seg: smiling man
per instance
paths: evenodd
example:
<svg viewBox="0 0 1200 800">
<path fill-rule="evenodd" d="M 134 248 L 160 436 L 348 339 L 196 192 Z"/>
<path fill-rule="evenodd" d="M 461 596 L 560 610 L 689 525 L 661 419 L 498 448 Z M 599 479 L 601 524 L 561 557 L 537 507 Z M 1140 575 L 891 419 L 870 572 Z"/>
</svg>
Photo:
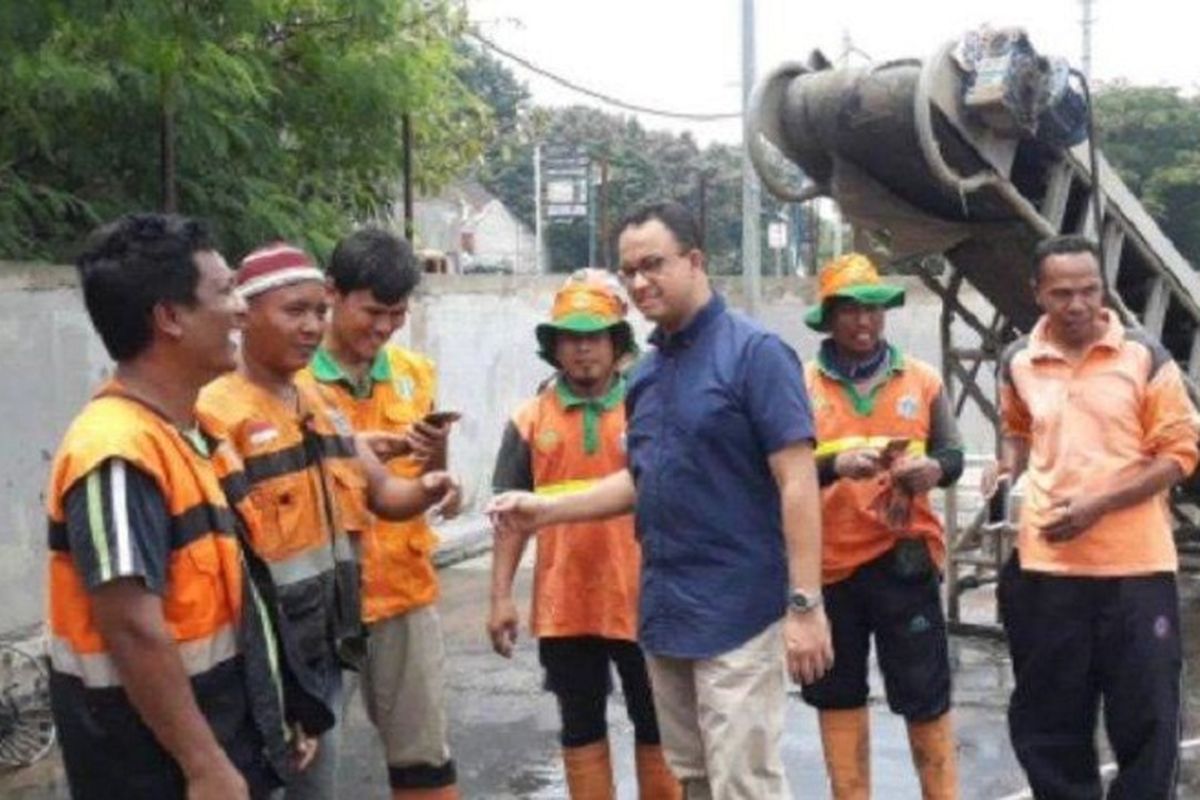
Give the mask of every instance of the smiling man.
<svg viewBox="0 0 1200 800">
<path fill-rule="evenodd" d="M 325 331 L 328 306 L 324 275 L 304 251 L 282 242 L 261 248 L 244 257 L 237 275 L 237 292 L 248 303 L 238 368 L 208 385 L 201 394 L 199 408 L 213 418 L 245 462 L 244 480 L 226 487 L 232 501 L 244 510 L 251 544 L 269 567 L 284 612 L 294 632 L 302 666 L 339 718 L 342 710 L 342 666 L 360 667 L 354 651 L 363 650 L 359 568 L 355 554 L 361 536 L 374 524 L 370 511 L 397 521 L 416 516 L 435 503 L 456 503 L 458 490 L 448 474 L 434 470 L 417 479 L 392 477 L 364 442 L 357 442 L 348 423 L 312 386 L 298 384 L 293 378 L 308 364 Z M 334 783 L 341 736 L 336 727 L 323 737 L 316 761 L 287 787 L 287 800 L 333 800 L 339 796 Z"/>
<path fill-rule="evenodd" d="M 626 398 L 628 466 L 584 492 L 551 498 L 525 493 L 502 494 L 490 506 L 502 535 L 521 535 L 542 525 L 596 519 L 635 511 L 643 558 L 639 613 L 639 642 L 646 653 L 665 755 L 687 798 L 778 800 L 791 797 L 780 752 L 786 701 L 785 669 L 797 683 L 820 679 L 832 663 L 829 629 L 820 597 L 820 509 L 813 453 L 814 429 L 799 359 L 779 337 L 734 311 L 712 290 L 694 218 L 678 203 L 644 206 L 619 225 L 620 275 L 638 309 L 658 326 L 650 339 L 655 348 L 633 369 Z"/>
<path fill-rule="evenodd" d="M 1000 377 L 1002 440 L 1001 475 L 1013 480 L 1025 473 L 1017 546 L 1000 577 L 998 601 L 1012 657 L 1016 685 L 1008 708 L 1012 744 L 1037 798 L 1099 798 L 1103 794 L 1095 743 L 1096 723 L 1102 699 L 1106 730 L 1119 767 L 1107 797 L 1164 800 L 1175 795 L 1179 753 L 1181 648 L 1176 574 L 1178 565 L 1166 492 L 1196 468 L 1198 422 L 1172 355 L 1141 330 L 1128 328 L 1106 307 L 1098 248 L 1086 237 L 1066 236 L 1045 240 L 1035 249 L 1033 292 L 1043 313 L 1030 334 L 1011 345 L 1003 356 Z"/>
<path fill-rule="evenodd" d="M 235 366 L 235 334 L 246 308 L 234 289 L 234 277 L 200 222 L 177 216 L 136 213 L 97 230 L 77 264 L 90 319 L 116 365 L 116 372 L 68 428 L 53 464 L 49 490 L 49 604 L 50 697 L 71 796 L 77 800 L 237 800 L 266 797 L 292 770 L 285 735 L 297 724 L 315 734 L 332 724 L 328 711 L 289 677 L 290 646 L 280 639 L 269 580 L 251 581 L 257 562 L 242 549 L 237 520 L 220 479 L 237 474 L 240 464 L 211 421 L 194 407 L 202 385 Z M 295 736 L 291 744 L 311 754 L 304 736 Z"/>
<path fill-rule="evenodd" d="M 828 334 L 805 371 L 818 431 L 817 465 L 822 489 L 823 588 L 837 660 L 826 677 L 802 689 L 805 701 L 817 708 L 828 775 L 834 800 L 864 800 L 870 796 L 868 660 L 873 639 L 890 709 L 904 717 L 925 800 L 952 800 L 957 797 L 955 750 L 950 718 L 951 682 L 946 626 L 940 600 L 939 579 L 946 549 L 942 525 L 930 503 L 929 490 L 954 483 L 963 472 L 961 441 L 946 391 L 934 369 L 884 340 L 886 310 L 904 305 L 904 288 L 884 283 L 869 257 L 851 252 L 824 265 L 819 277 L 819 300 L 804 318 L 810 328 Z"/>
<path fill-rule="evenodd" d="M 371 633 L 361 678 L 366 711 L 382 737 L 394 800 L 449 800 L 458 796 L 455 766 L 450 753 L 444 701 L 444 646 L 436 606 L 438 583 L 432 556 L 438 539 L 426 519 L 422 515 L 405 521 L 376 520 L 362 538 L 362 615 Z M 424 457 L 392 459 L 387 467 L 397 477 L 412 478 L 445 468 L 450 423 L 426 419 L 434 409 L 437 387 L 435 366 L 429 358 L 390 343 L 391 336 L 403 326 L 420 273 L 408 242 L 383 229 L 365 228 L 342 239 L 334 249 L 327 274 L 332 317 L 322 343 L 298 380 L 334 405 L 356 431 L 380 431 L 406 437 Z"/>
</svg>

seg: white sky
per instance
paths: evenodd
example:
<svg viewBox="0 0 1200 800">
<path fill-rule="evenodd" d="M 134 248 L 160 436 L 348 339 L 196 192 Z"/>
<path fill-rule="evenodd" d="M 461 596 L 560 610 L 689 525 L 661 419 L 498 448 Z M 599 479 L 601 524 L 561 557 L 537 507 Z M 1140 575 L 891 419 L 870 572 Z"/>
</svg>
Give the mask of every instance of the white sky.
<svg viewBox="0 0 1200 800">
<path fill-rule="evenodd" d="M 467 0 L 471 16 L 486 36 L 544 68 L 591 88 L 637 104 L 691 112 L 726 112 L 740 109 L 740 34 L 741 0 Z M 988 22 L 995 27 L 1024 26 L 1040 53 L 1065 57 L 1078 67 L 1081 53 L 1080 0 L 912 0 L 756 0 L 758 77 L 782 61 L 803 60 L 815 46 L 835 60 L 843 50 L 843 35 L 849 32 L 853 45 L 879 62 L 897 58 L 927 58 L 944 42 Z M 1195 0 L 1096 0 L 1093 5 L 1092 62 L 1093 82 L 1123 78 L 1137 84 L 1167 84 L 1200 91 L 1200 46 L 1196 37 L 1200 6 Z M 517 76 L 526 82 L 538 104 L 561 105 L 576 103 L 603 106 L 510 63 Z M 646 127 L 694 131 L 699 140 L 739 141 L 741 123 L 683 123 L 643 115 Z"/>
</svg>

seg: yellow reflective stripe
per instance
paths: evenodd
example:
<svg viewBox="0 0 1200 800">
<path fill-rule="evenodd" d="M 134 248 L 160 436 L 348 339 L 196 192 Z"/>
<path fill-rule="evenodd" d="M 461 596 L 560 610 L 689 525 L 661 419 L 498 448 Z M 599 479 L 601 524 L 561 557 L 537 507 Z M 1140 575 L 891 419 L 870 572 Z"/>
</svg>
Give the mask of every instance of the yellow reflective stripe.
<svg viewBox="0 0 1200 800">
<path fill-rule="evenodd" d="M 65 638 L 50 635 L 48 645 L 51 666 L 55 671 L 77 677 L 89 688 L 110 688 L 122 685 L 116 666 L 107 652 L 82 654 L 73 650 Z M 235 632 L 232 625 L 225 625 L 211 636 L 188 641 L 176 642 L 177 651 L 187 674 L 192 677 L 206 672 L 223 662 L 237 655 L 238 651 Z"/>
<path fill-rule="evenodd" d="M 900 438 L 907 438 L 898 436 L 853 436 L 819 442 L 815 452 L 815 457 L 819 458 L 825 456 L 834 455 L 851 450 L 869 448 L 880 450 L 884 449 L 890 441 Z M 926 442 L 910 440 L 906 452 L 909 456 L 923 456 L 926 452 Z"/>
<path fill-rule="evenodd" d="M 550 496 L 579 493 L 585 491 L 590 488 L 598 482 L 596 479 L 574 479 L 536 486 L 535 491 L 536 495 Z"/>
</svg>

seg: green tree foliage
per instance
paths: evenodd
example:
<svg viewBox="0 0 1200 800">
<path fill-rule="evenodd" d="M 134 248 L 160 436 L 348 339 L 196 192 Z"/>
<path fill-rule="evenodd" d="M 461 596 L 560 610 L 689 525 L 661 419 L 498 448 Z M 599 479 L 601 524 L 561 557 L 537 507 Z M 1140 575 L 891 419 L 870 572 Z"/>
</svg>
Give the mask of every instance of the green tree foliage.
<svg viewBox="0 0 1200 800">
<path fill-rule="evenodd" d="M 0 20 L 0 258 L 64 259 L 92 225 L 126 211 L 151 208 L 175 209 L 214 221 L 226 250 L 235 257 L 270 237 L 300 240 L 322 254 L 353 221 L 389 215 L 405 168 L 399 134 L 402 114 L 412 114 L 416 153 L 413 176 L 418 188 L 433 190 L 477 161 L 490 123 L 490 110 L 459 80 L 454 42 L 466 17 L 452 0 L 68 0 L 41 0 L 35 3 L 3 3 Z"/>
<path fill-rule="evenodd" d="M 1200 267 L 1200 96 L 1187 97 L 1171 87 L 1140 87 L 1119 83 L 1107 87 L 1097 93 L 1095 106 L 1098 143 L 1108 159 L 1131 189 L 1143 202 L 1167 235 L 1194 266 Z"/>
</svg>

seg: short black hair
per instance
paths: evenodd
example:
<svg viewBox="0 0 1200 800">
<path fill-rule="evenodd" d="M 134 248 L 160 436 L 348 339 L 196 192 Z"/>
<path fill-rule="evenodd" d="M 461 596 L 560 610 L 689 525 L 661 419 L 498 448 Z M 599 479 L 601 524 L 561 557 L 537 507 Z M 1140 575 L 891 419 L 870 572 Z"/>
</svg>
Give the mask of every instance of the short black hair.
<svg viewBox="0 0 1200 800">
<path fill-rule="evenodd" d="M 328 274 L 336 290 L 343 295 L 366 288 L 379 303 L 393 304 L 409 296 L 419 283 L 421 275 L 410 244 L 402 237 L 381 228 L 367 226 L 342 239 L 336 246 L 331 257 Z"/>
<path fill-rule="evenodd" d="M 1041 279 L 1043 266 L 1046 259 L 1052 256 L 1089 253 L 1094 257 L 1103 277 L 1102 255 L 1098 244 L 1091 238 L 1077 234 L 1065 234 L 1045 238 L 1038 243 L 1033 252 L 1033 263 L 1034 267 L 1033 278 L 1035 283 Z"/>
<path fill-rule="evenodd" d="M 196 253 L 215 249 L 207 226 L 199 220 L 177 215 L 152 213 L 136 213 L 123 216 L 95 230 L 89 237 L 76 263 L 89 316 L 109 355 L 116 361 L 128 360 L 142 353 L 151 344 L 153 336 L 152 311 L 160 302 L 191 306 L 195 304 L 199 270 L 194 257 Z"/>
<path fill-rule="evenodd" d="M 612 343 L 615 356 L 618 360 L 626 355 L 636 355 L 638 350 L 631 326 L 626 323 L 614 325 L 606 330 Z M 569 331 L 554 331 L 552 335 L 548 336 L 544 341 L 540 341 L 538 356 L 557 369 L 562 369 L 557 359 L 556 352 L 559 335 L 565 334 L 570 335 Z"/>
<path fill-rule="evenodd" d="M 667 201 L 644 205 L 636 209 L 621 220 L 616 230 L 618 238 L 627 228 L 641 226 L 652 220 L 660 221 L 673 235 L 685 252 L 697 249 L 702 250 L 703 246 L 697 221 L 689 209 L 677 202 Z"/>
</svg>

